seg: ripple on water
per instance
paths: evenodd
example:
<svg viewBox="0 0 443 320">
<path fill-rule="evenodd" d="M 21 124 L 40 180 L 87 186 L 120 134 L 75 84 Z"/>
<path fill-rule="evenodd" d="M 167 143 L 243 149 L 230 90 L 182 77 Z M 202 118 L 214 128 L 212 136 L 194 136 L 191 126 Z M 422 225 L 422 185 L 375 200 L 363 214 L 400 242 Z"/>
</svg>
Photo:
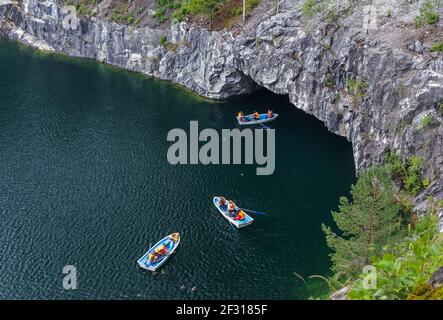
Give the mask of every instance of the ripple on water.
<svg viewBox="0 0 443 320">
<path fill-rule="evenodd" d="M 288 299 L 308 297 L 307 289 L 292 275 L 293 270 L 302 275 L 326 274 L 329 268 L 328 253 L 320 226 L 322 222 L 331 223 L 330 211 L 336 209 L 338 196 L 346 194 L 354 178 L 351 146 L 343 139 L 328 133 L 322 124 L 290 105 L 286 98 L 263 92 L 223 103 L 207 103 L 173 86 L 89 62 L 53 57 L 35 57 L 31 51 L 0 40 L 0 117 L 0 153 L 0 192 L 0 298 L 91 299 Z M 189 129 L 189 120 L 199 120 L 199 128 L 232 128 L 236 126 L 234 115 L 239 111 L 265 110 L 270 105 L 282 116 L 271 126 L 277 130 L 276 174 L 266 177 L 255 176 L 255 166 L 206 166 L 200 165 L 170 166 L 165 155 L 170 144 L 166 140 L 168 130 L 175 128 Z M 136 260 L 161 238 L 175 231 L 181 231 L 182 241 L 175 255 L 169 259 L 160 272 L 153 274 L 136 268 Z M 270 213 L 265 216 L 254 216 L 256 222 L 242 230 L 234 230 L 211 203 L 213 195 L 226 195 L 244 207 Z M 78 291 L 62 290 L 62 267 L 68 264 L 78 267 Z"/>
</svg>

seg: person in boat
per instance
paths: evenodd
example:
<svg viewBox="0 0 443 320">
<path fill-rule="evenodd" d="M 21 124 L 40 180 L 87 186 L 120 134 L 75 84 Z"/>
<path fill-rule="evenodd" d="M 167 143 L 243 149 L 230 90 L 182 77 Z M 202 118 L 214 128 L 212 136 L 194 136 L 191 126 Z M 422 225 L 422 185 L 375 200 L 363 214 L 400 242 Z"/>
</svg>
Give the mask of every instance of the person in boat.
<svg viewBox="0 0 443 320">
<path fill-rule="evenodd" d="M 273 111 L 270 109 L 269 108 L 267 114 L 269 119 L 273 118 Z"/>
<path fill-rule="evenodd" d="M 172 248 L 174 244 L 178 242 L 180 237 L 179 234 L 180 233 L 175 233 L 171 234 L 168 240 L 166 240 L 165 244 L 166 248 Z"/>
<path fill-rule="evenodd" d="M 228 206 L 228 213 L 231 218 L 233 218 L 237 216 L 237 208 L 235 204 L 232 200 L 230 200 Z"/>
<path fill-rule="evenodd" d="M 149 254 L 149 255 L 147 260 L 148 264 L 154 264 L 157 260 L 157 256 L 153 253 Z"/>
<path fill-rule="evenodd" d="M 175 242 L 173 243 L 177 243 L 179 241 L 180 237 L 179 233 L 177 232 L 178 233 L 173 233 L 170 237 L 171 240 Z"/>
<path fill-rule="evenodd" d="M 156 251 L 156 253 L 160 256 L 162 256 L 168 253 L 168 251 L 165 244 L 161 244 L 163 245 L 158 246 L 155 251 Z"/>
<path fill-rule="evenodd" d="M 154 264 L 159 258 L 168 253 L 168 251 L 165 245 L 163 244 L 161 245 L 160 245 L 155 249 L 153 253 L 151 253 L 148 257 L 148 263 L 150 263 Z"/>
<path fill-rule="evenodd" d="M 238 215 L 233 219 L 239 221 L 243 220 L 246 216 L 245 212 L 243 210 L 239 210 Z"/>
<path fill-rule="evenodd" d="M 226 208 L 226 200 L 225 198 L 221 196 L 220 198 L 219 196 L 218 205 L 219 205 L 221 209 L 225 210 Z"/>
<path fill-rule="evenodd" d="M 260 118 L 260 114 L 256 111 L 254 111 L 253 116 L 254 121 L 255 120 L 259 120 Z"/>
<path fill-rule="evenodd" d="M 238 117 L 241 122 L 245 122 L 247 121 L 245 116 L 243 112 L 241 110 L 238 114 Z"/>
</svg>

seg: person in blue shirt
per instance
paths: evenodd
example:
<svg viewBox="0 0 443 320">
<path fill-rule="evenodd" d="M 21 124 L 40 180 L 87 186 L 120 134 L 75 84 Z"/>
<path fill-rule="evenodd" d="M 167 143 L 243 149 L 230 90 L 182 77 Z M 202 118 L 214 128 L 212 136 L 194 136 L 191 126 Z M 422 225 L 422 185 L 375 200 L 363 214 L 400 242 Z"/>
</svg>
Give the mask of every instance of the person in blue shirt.
<svg viewBox="0 0 443 320">
<path fill-rule="evenodd" d="M 228 213 L 231 218 L 235 218 L 237 216 L 237 212 L 238 210 L 235 204 L 231 199 L 229 202 L 228 209 Z"/>
<path fill-rule="evenodd" d="M 218 202 L 218 204 L 222 210 L 226 211 L 227 208 L 226 203 L 226 199 L 224 197 L 220 196 Z"/>
</svg>

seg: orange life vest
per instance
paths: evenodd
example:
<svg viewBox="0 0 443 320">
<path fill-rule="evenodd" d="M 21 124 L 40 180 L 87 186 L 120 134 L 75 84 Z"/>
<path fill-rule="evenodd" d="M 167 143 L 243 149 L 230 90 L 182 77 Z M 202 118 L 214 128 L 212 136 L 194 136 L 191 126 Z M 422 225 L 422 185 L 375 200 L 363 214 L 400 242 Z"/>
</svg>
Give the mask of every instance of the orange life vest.
<svg viewBox="0 0 443 320">
<path fill-rule="evenodd" d="M 155 263 L 157 259 L 157 255 L 156 254 L 152 254 L 152 252 L 148 257 L 148 262 L 151 263 Z"/>
</svg>

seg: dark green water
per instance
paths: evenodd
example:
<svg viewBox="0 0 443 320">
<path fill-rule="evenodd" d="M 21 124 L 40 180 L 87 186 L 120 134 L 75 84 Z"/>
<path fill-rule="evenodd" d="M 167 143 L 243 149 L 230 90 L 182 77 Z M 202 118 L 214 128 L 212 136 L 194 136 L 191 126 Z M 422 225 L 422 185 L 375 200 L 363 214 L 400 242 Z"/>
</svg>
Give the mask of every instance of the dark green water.
<svg viewBox="0 0 443 320">
<path fill-rule="evenodd" d="M 320 227 L 322 222 L 332 224 L 330 211 L 337 209 L 338 197 L 347 193 L 354 177 L 351 146 L 344 139 L 327 132 L 322 123 L 291 106 L 286 98 L 263 91 L 251 96 L 222 103 L 209 103 L 180 88 L 96 63 L 40 54 L 21 46 L 0 40 L 0 298 L 54 299 L 302 299 L 323 292 L 325 285 L 320 282 L 309 282 L 309 290 L 291 273 L 296 272 L 305 277 L 314 274 L 327 274 L 329 267 L 328 250 Z M 276 131 L 276 170 L 273 176 L 255 176 L 255 166 L 170 166 L 166 160 L 168 130 L 175 128 L 188 129 L 190 120 L 198 120 L 200 128 L 236 128 L 234 116 L 237 111 L 265 110 L 271 104 L 280 117 L 272 126 Z M 157 275 L 136 269 L 136 260 L 148 249 L 149 244 L 176 230 L 182 233 L 182 241 L 177 253 Z M 230 196 L 241 206 L 267 212 L 268 216 L 258 216 L 252 225 L 242 230 L 233 230 L 211 204 L 212 195 Z M 62 267 L 68 264 L 76 265 L 78 272 L 78 291 L 65 291 L 62 286 Z"/>
</svg>

